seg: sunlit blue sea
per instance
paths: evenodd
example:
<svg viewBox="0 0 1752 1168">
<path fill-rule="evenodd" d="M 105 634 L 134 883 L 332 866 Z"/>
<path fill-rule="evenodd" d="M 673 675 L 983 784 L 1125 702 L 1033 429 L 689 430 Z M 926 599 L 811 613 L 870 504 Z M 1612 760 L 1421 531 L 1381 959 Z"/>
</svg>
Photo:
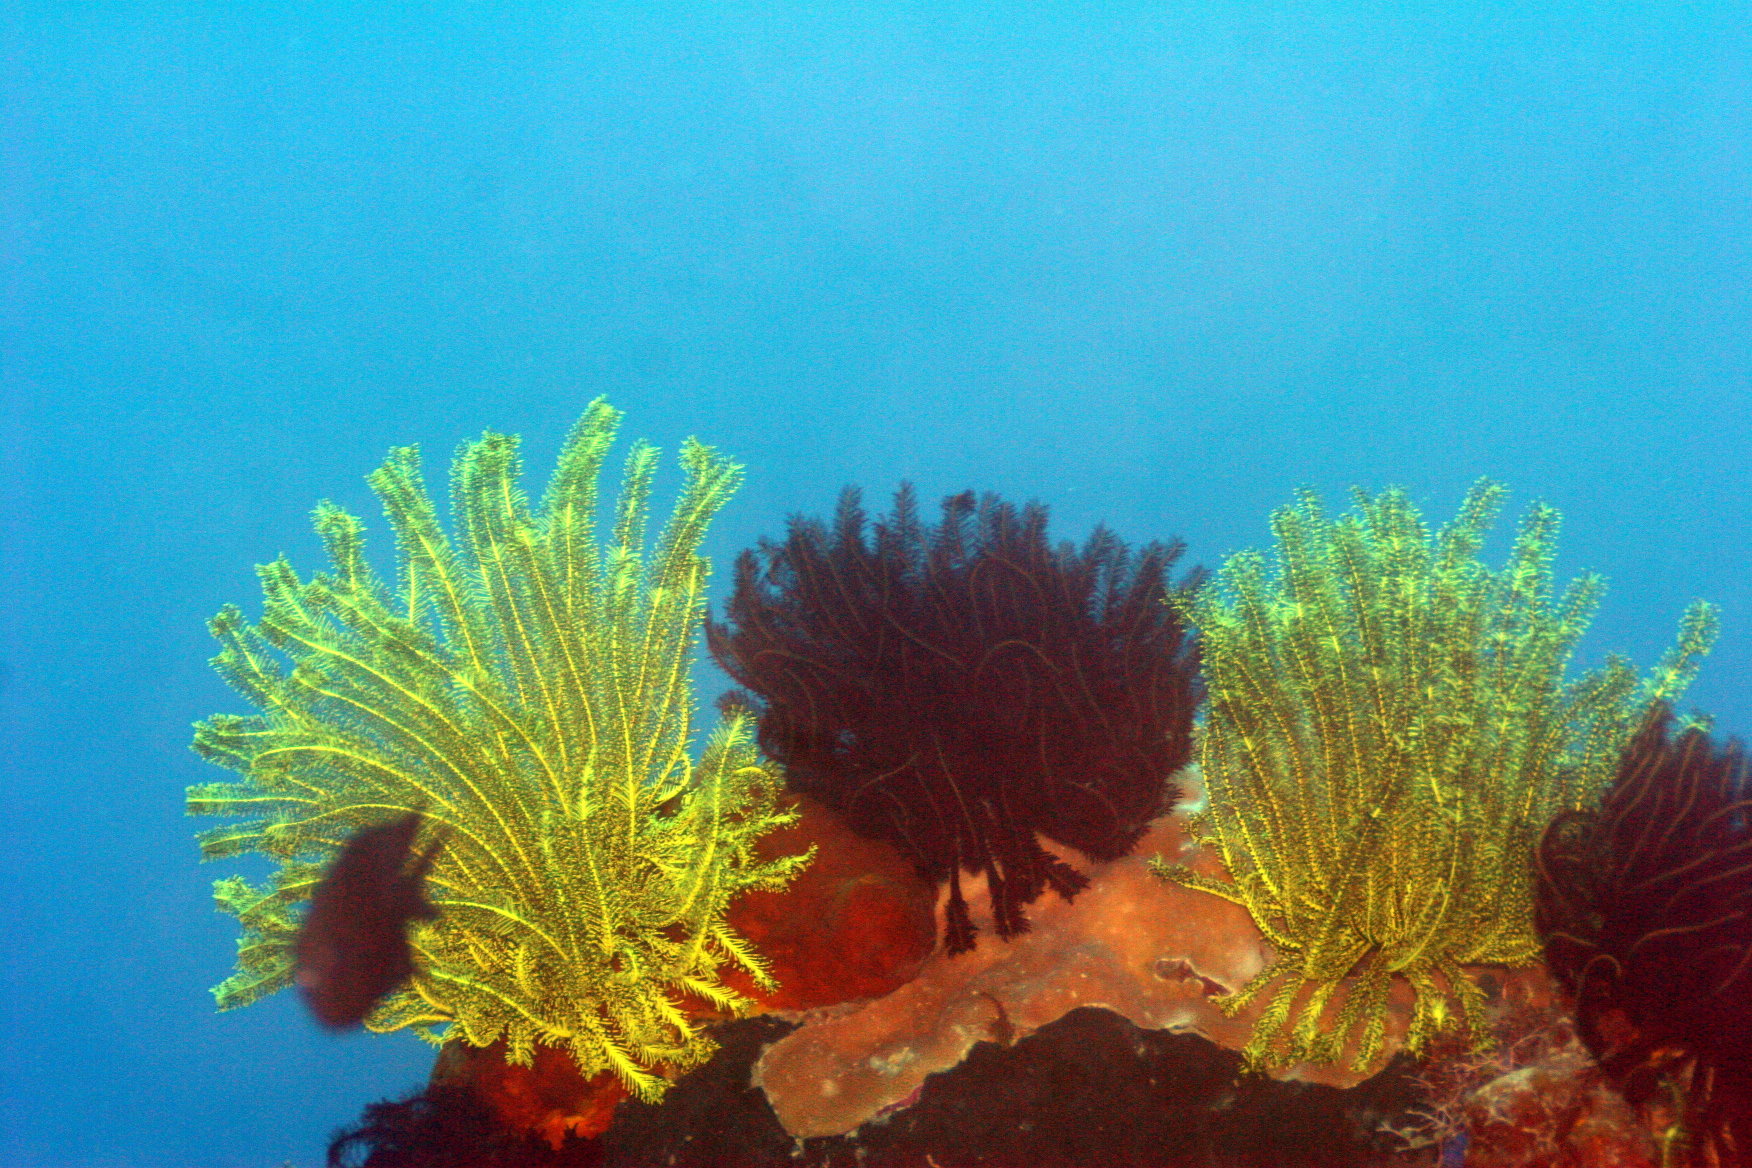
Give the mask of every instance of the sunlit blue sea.
<svg viewBox="0 0 1752 1168">
<path fill-rule="evenodd" d="M 1401 485 L 1436 523 L 1486 474 L 1514 491 L 1490 557 L 1501 558 L 1514 517 L 1537 498 L 1564 514 L 1559 579 L 1597 569 L 1611 585 L 1576 667 L 1619 653 L 1652 664 L 1693 597 L 1720 604 L 1724 634 L 1689 697 L 1727 734 L 1752 735 L 1752 24 L 1732 4 L 982 3 L 755 3 L 297 5 L 14 3 L 0 20 L 0 824 L 0 1168 L 316 1168 L 332 1131 L 426 1080 L 433 1054 L 411 1035 L 330 1037 L 289 994 L 221 1015 L 208 991 L 231 972 L 237 924 L 212 910 L 212 879 L 266 865 L 199 865 L 183 788 L 224 778 L 187 749 L 193 720 L 247 709 L 208 667 L 207 619 L 228 601 L 260 612 L 254 566 L 284 553 L 306 573 L 324 566 L 308 513 L 324 497 L 370 519 L 370 554 L 387 573 L 392 547 L 363 478 L 393 445 L 420 443 L 436 484 L 455 446 L 489 429 L 521 434 L 537 492 L 571 423 L 600 394 L 665 453 L 657 497 L 666 509 L 680 441 L 695 435 L 748 468 L 707 542 L 721 601 L 733 557 L 797 513 L 825 514 L 848 482 L 883 504 L 903 479 L 927 502 L 969 488 L 1047 503 L 1055 533 L 1077 539 L 1102 522 L 1132 541 L 1183 537 L 1189 564 L 1268 544 L 1267 514 L 1309 485 L 1340 506 L 1348 488 Z M 700 664 L 703 702 L 727 682 Z"/>
</svg>

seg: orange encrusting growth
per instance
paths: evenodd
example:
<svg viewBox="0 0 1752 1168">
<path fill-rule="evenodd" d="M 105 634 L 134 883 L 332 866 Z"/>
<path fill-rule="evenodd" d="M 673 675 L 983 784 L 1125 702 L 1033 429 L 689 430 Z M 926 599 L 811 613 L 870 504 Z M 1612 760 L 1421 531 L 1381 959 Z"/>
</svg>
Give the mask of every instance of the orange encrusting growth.
<svg viewBox="0 0 1752 1168">
<path fill-rule="evenodd" d="M 725 920 L 763 954 L 779 987 L 763 991 L 742 973 L 728 975 L 725 984 L 757 1000 L 764 1011 L 798 1010 L 885 995 L 913 978 L 933 949 L 935 889 L 917 875 L 909 862 L 891 845 L 854 834 L 837 814 L 806 798 L 798 803 L 799 821 L 764 835 L 755 846 L 759 859 L 817 847 L 813 861 L 783 892 L 747 891 L 730 904 Z"/>
<path fill-rule="evenodd" d="M 507 1131 L 538 1136 L 557 1151 L 571 1138 L 590 1139 L 607 1131 L 617 1105 L 630 1094 L 625 1084 L 610 1070 L 585 1077 L 567 1049 L 539 1044 L 535 1046 L 531 1066 L 507 1064 L 503 1040 L 483 1048 L 453 1042 L 445 1046 L 433 1074 L 434 1081 L 450 1081 L 467 1085 Z"/>
</svg>

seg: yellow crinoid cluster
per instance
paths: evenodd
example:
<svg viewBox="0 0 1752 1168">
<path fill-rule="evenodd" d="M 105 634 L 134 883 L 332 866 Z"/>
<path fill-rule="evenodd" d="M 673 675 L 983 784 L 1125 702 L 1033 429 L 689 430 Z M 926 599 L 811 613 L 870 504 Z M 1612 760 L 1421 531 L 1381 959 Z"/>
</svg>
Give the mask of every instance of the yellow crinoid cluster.
<svg viewBox="0 0 1752 1168">
<path fill-rule="evenodd" d="M 521 492 L 516 438 L 490 433 L 461 449 L 452 469 L 454 540 L 440 524 L 413 447 L 396 449 L 370 479 L 400 546 L 400 577 L 390 585 L 365 564 L 361 521 L 326 502 L 314 514 L 333 569 L 302 581 L 284 559 L 263 566 L 264 616 L 253 626 L 232 606 L 214 619 L 218 671 L 262 712 L 214 717 L 196 727 L 195 750 L 243 778 L 189 789 L 190 813 L 247 817 L 200 836 L 207 859 L 260 851 L 282 864 L 263 888 L 234 877 L 217 882 L 218 903 L 243 923 L 237 973 L 214 990 L 222 1009 L 245 1004 L 290 984 L 299 910 L 339 847 L 358 829 L 418 810 L 442 844 L 426 884 L 438 918 L 412 927 L 416 974 L 366 1019 L 379 1032 L 412 1026 L 432 1041 L 503 1042 L 512 1062 L 528 1063 L 536 1043 L 568 1048 L 586 1075 L 610 1069 L 643 1098 L 661 1094 L 667 1074 L 701 1062 L 714 1048 L 695 1019 L 704 1012 L 741 1012 L 749 1003 L 719 978 L 726 965 L 770 983 L 760 958 L 724 921 L 727 902 L 745 888 L 781 888 L 808 858 L 758 859 L 753 841 L 795 817 L 775 807 L 776 781 L 757 755 L 746 719 L 732 715 L 708 736 L 697 762 L 690 752 L 694 706 L 689 676 L 703 613 L 707 563 L 697 552 L 708 523 L 740 482 L 740 468 L 697 442 L 684 444 L 682 497 L 653 547 L 646 548 L 646 513 L 657 453 L 643 442 L 632 447 L 609 541 L 597 540 L 597 481 L 620 415 L 597 400 L 570 434 L 545 497 L 533 512 Z"/>
<path fill-rule="evenodd" d="M 1644 681 L 1620 658 L 1568 683 L 1565 668 L 1603 593 L 1603 580 L 1586 574 L 1552 597 L 1552 568 L 1560 517 L 1547 505 L 1528 510 L 1505 567 L 1493 571 L 1477 557 L 1506 491 L 1483 480 L 1468 493 L 1457 517 L 1433 537 L 1403 492 L 1357 493 L 1354 512 L 1332 520 L 1308 491 L 1272 516 L 1277 562 L 1251 550 L 1237 554 L 1186 605 L 1201 638 L 1210 699 L 1198 753 L 1210 802 L 1192 822 L 1194 836 L 1225 860 L 1231 880 L 1212 880 L 1178 867 L 1163 874 L 1246 907 L 1277 955 L 1257 977 L 1219 1003 L 1231 1012 L 1266 1001 L 1245 1055 L 1255 1067 L 1344 1060 L 1361 1071 L 1383 1051 L 1390 983 L 1403 977 L 1415 993 L 1405 1046 L 1416 1052 L 1434 1034 L 1460 1024 L 1482 1041 L 1484 994 L 1463 966 L 1529 964 L 1540 954 L 1531 912 L 1531 848 L 1554 813 L 1592 801 L 1611 781 L 1623 749 L 1652 703 L 1680 695 L 1715 637 L 1716 612 L 1699 602 L 1683 618 L 1677 644 Z"/>
</svg>

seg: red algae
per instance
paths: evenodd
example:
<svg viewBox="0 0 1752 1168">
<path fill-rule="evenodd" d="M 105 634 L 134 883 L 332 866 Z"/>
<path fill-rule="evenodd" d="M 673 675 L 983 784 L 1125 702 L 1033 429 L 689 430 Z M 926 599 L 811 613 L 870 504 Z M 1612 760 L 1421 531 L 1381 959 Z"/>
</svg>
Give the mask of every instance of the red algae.
<svg viewBox="0 0 1752 1168">
<path fill-rule="evenodd" d="M 467 1086 L 508 1134 L 537 1136 L 557 1151 L 569 1138 L 589 1139 L 600 1135 L 609 1128 L 616 1107 L 630 1093 L 612 1072 L 606 1071 L 587 1077 L 582 1074 L 568 1049 L 537 1045 L 531 1067 L 506 1063 L 503 1042 L 480 1048 L 452 1042 L 444 1047 L 432 1074 L 433 1082 Z"/>
<path fill-rule="evenodd" d="M 799 822 L 763 836 L 756 847 L 762 859 L 817 849 L 814 859 L 782 892 L 750 891 L 731 902 L 726 921 L 753 944 L 766 960 L 779 986 L 774 990 L 759 990 L 745 974 L 725 975 L 726 983 L 756 999 L 767 1012 L 798 1011 L 883 996 L 914 978 L 935 946 L 934 889 L 915 873 L 912 866 L 892 845 L 852 833 L 841 817 L 814 800 L 801 799 Z"/>
</svg>

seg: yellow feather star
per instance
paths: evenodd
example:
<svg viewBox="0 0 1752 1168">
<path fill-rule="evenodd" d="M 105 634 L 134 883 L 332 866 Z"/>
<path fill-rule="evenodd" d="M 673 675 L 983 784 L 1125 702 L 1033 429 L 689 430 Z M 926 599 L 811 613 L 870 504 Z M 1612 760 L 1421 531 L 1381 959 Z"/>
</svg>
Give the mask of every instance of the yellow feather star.
<svg viewBox="0 0 1752 1168">
<path fill-rule="evenodd" d="M 1356 513 L 1329 520 L 1310 491 L 1271 517 L 1279 550 L 1274 572 L 1259 552 L 1240 552 L 1187 603 L 1187 617 L 1199 630 L 1211 699 L 1198 750 L 1210 802 L 1192 821 L 1193 836 L 1224 859 L 1232 881 L 1206 879 L 1183 868 L 1162 868 L 1163 874 L 1246 907 L 1278 955 L 1255 979 L 1218 1003 L 1232 1013 L 1269 994 L 1245 1056 L 1255 1067 L 1339 1061 L 1354 1039 L 1353 1067 L 1364 1069 L 1382 1052 L 1390 980 L 1404 977 L 1415 992 L 1406 1046 L 1415 1053 L 1436 1033 L 1461 1025 L 1482 1041 L 1484 993 L 1462 967 L 1473 964 L 1526 965 L 1540 953 L 1531 915 L 1531 847 L 1555 812 L 1590 802 L 1610 782 L 1622 750 L 1650 703 L 1683 693 L 1716 635 L 1716 610 L 1699 602 L 1685 613 L 1677 643 L 1645 682 L 1619 657 L 1568 685 L 1563 672 L 1605 589 L 1601 577 L 1584 574 L 1553 602 L 1550 577 L 1560 517 L 1545 505 L 1530 508 L 1505 568 L 1494 572 L 1476 558 L 1506 491 L 1482 480 L 1467 495 L 1457 518 L 1432 539 L 1404 493 L 1355 494 Z"/>
<path fill-rule="evenodd" d="M 704 1007 L 743 1013 L 750 1003 L 719 979 L 721 966 L 741 967 L 758 985 L 772 984 L 758 954 L 724 922 L 726 903 L 744 888 L 782 888 L 809 858 L 756 859 L 754 840 L 795 817 L 775 808 L 776 780 L 757 755 L 746 718 L 731 715 L 708 738 L 697 764 L 689 753 L 693 700 L 690 679 L 709 567 L 697 551 L 708 524 L 740 482 L 741 468 L 691 439 L 680 454 L 687 480 L 674 513 L 648 553 L 644 525 L 657 452 L 641 442 L 632 448 L 608 546 L 597 544 L 597 480 L 621 415 L 598 399 L 571 432 L 538 512 L 522 496 L 516 438 L 490 433 L 461 449 L 451 470 L 456 540 L 440 525 L 413 447 L 397 448 L 368 480 L 382 500 L 402 557 L 393 589 L 365 564 L 361 521 L 325 501 L 314 515 L 334 568 L 302 582 L 284 558 L 259 569 L 266 603 L 255 627 L 230 605 L 213 620 L 219 673 L 263 712 L 255 716 L 220 715 L 198 725 L 194 749 L 244 779 L 189 788 L 189 813 L 252 817 L 200 836 L 205 859 L 258 851 L 282 862 L 264 888 L 235 877 L 216 882 L 218 904 L 243 923 L 237 973 L 214 990 L 221 1009 L 244 1005 L 289 984 L 299 913 L 331 857 L 357 829 L 417 810 L 444 842 L 427 884 L 440 918 L 412 929 L 417 970 L 412 982 L 383 1000 L 366 1023 L 379 1032 L 411 1027 L 433 1042 L 504 1043 L 511 1061 L 528 1064 L 536 1043 L 567 1047 L 585 1075 L 611 1068 L 641 1098 L 660 1096 L 667 1075 L 703 1061 L 714 1047 L 692 1019 Z"/>
</svg>

